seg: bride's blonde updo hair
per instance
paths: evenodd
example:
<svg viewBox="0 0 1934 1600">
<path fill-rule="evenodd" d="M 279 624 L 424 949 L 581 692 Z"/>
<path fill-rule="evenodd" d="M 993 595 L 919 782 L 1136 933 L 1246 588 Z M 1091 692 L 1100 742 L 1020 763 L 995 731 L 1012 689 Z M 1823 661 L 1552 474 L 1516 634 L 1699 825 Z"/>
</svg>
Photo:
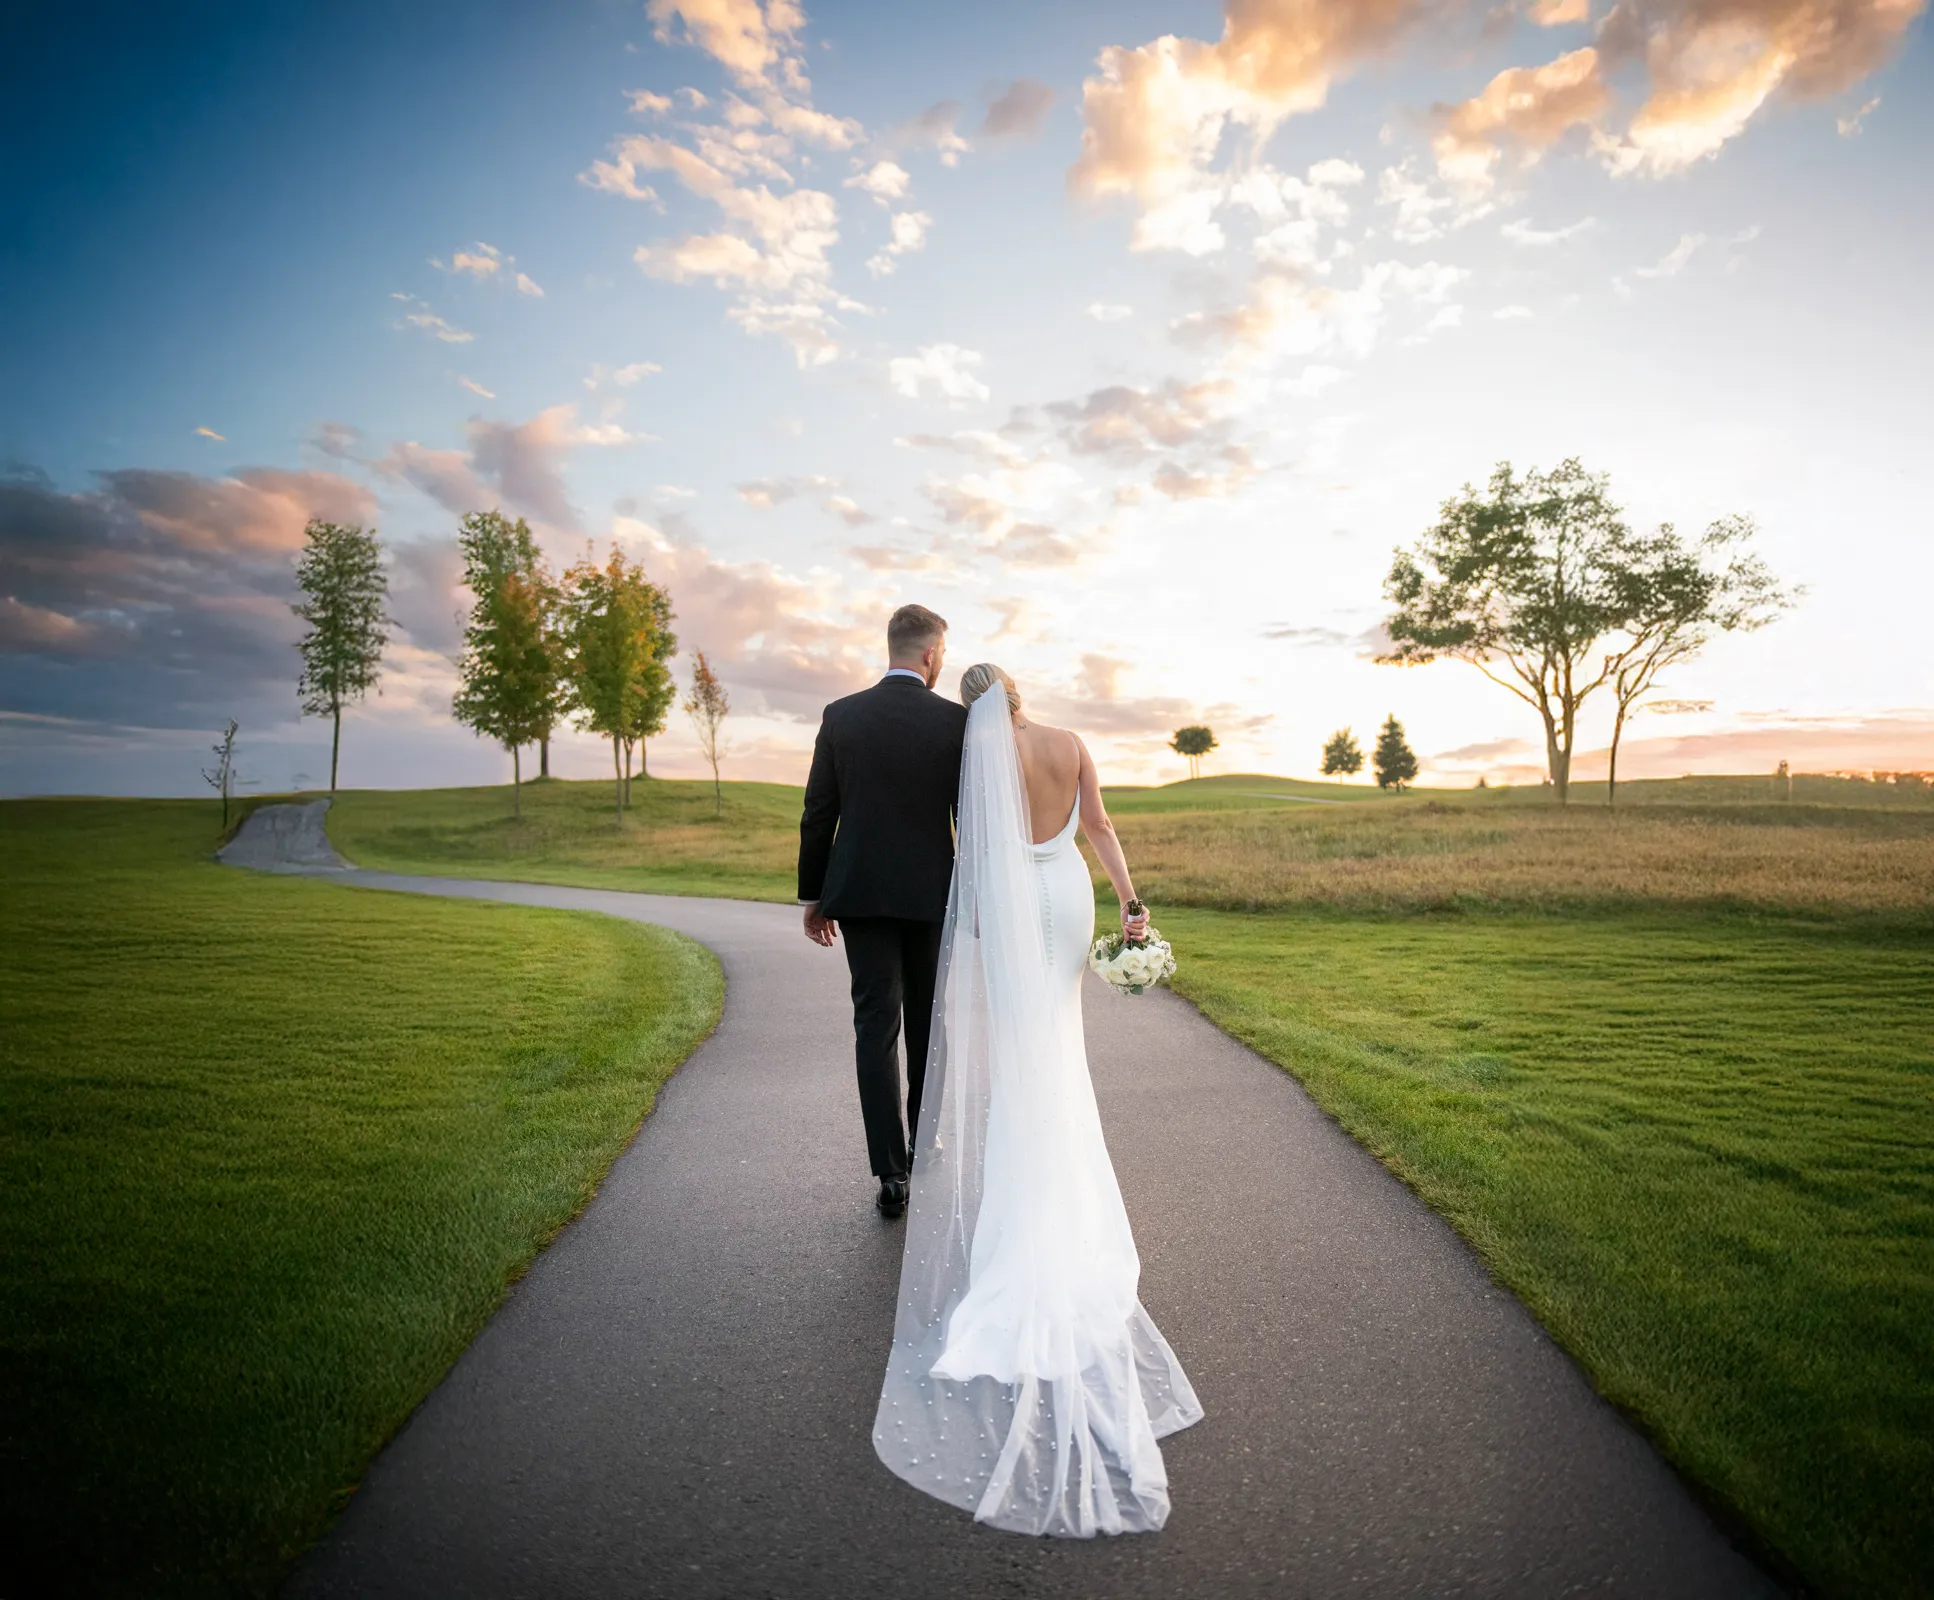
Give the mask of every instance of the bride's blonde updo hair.
<svg viewBox="0 0 1934 1600">
<path fill-rule="evenodd" d="M 979 663 L 968 668 L 962 675 L 959 693 L 962 704 L 970 707 L 982 695 L 990 690 L 997 682 L 1004 685 L 1010 714 L 1020 711 L 1021 698 L 1011 677 L 1002 669 L 992 663 Z"/>
</svg>

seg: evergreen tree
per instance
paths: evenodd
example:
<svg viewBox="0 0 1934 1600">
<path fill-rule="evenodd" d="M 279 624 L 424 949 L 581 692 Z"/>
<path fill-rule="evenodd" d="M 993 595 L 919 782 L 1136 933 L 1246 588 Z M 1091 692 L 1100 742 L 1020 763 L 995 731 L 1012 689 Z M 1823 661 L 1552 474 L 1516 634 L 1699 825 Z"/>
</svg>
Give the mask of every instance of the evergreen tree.
<svg viewBox="0 0 1934 1600">
<path fill-rule="evenodd" d="M 545 738 L 559 713 L 560 669 L 551 623 L 556 591 L 526 523 L 493 511 L 465 516 L 457 539 L 464 559 L 464 580 L 474 596 L 459 667 L 463 679 L 452 708 L 458 721 L 503 744 L 513 756 L 514 811 L 521 816 L 521 746 Z"/>
<path fill-rule="evenodd" d="M 1364 759 L 1363 753 L 1350 728 L 1346 727 L 1333 733 L 1324 745 L 1321 771 L 1325 775 L 1343 776 L 1354 775 L 1362 770 Z"/>
<path fill-rule="evenodd" d="M 1373 761 L 1374 775 L 1379 788 L 1395 788 L 1399 791 L 1416 776 L 1418 769 L 1417 759 L 1407 743 L 1402 726 L 1392 713 L 1382 727 L 1374 750 Z"/>
<path fill-rule="evenodd" d="M 378 684 L 381 657 L 388 638 L 387 584 L 376 530 L 318 520 L 308 523 L 305 548 L 298 562 L 296 578 L 306 598 L 290 608 L 309 627 L 297 646 L 304 662 L 297 691 L 303 715 L 330 715 L 333 724 L 330 775 L 330 792 L 337 788 L 342 710 Z"/>
</svg>

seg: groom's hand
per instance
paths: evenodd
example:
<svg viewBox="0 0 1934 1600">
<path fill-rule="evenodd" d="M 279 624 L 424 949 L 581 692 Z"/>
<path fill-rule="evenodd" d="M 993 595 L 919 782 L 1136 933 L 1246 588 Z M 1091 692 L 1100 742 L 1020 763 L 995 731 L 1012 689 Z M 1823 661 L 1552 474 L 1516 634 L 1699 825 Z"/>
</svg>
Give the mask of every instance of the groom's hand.
<svg viewBox="0 0 1934 1600">
<path fill-rule="evenodd" d="M 804 907 L 804 930 L 807 937 L 815 943 L 824 947 L 831 947 L 837 934 L 837 925 L 835 921 L 820 914 L 816 903 Z"/>
</svg>

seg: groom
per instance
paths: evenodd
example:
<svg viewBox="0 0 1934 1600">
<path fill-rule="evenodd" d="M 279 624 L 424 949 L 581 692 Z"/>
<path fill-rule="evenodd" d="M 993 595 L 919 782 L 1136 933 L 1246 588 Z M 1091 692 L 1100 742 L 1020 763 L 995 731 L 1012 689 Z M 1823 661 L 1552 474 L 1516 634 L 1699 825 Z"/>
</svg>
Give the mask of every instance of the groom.
<svg viewBox="0 0 1934 1600">
<path fill-rule="evenodd" d="M 858 1085 L 872 1171 L 880 1183 L 878 1209 L 888 1217 L 906 1209 L 910 1142 L 917 1128 L 940 946 L 954 856 L 953 821 L 967 717 L 964 708 L 932 693 L 944 660 L 946 621 L 923 606 L 907 605 L 894 612 L 887 629 L 888 671 L 878 684 L 825 707 L 804 800 L 798 878 L 806 937 L 829 948 L 843 925 L 854 1012 Z M 898 1048 L 903 1016 L 907 1050 L 906 1119 L 902 1123 Z"/>
</svg>

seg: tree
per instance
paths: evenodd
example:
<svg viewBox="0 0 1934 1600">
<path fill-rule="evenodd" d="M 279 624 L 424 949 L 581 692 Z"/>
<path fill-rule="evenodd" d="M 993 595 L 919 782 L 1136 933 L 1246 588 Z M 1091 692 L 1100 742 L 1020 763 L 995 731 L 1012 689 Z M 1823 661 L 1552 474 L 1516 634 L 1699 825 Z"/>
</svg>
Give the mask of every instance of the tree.
<svg viewBox="0 0 1934 1600">
<path fill-rule="evenodd" d="M 1536 709 L 1544 726 L 1550 780 L 1561 804 L 1568 799 L 1569 773 L 1580 707 L 1614 670 L 1606 663 L 1591 665 L 1599 637 L 1618 629 L 1626 599 L 1615 585 L 1630 534 L 1608 497 L 1605 477 L 1588 473 L 1574 457 L 1548 473 L 1516 475 L 1508 462 L 1498 464 L 1482 497 L 1468 484 L 1441 507 L 1439 522 L 1409 551 L 1397 551 L 1384 588 L 1394 610 L 1385 625 L 1394 647 L 1380 661 L 1415 666 L 1446 657 L 1469 663 Z"/>
<path fill-rule="evenodd" d="M 730 709 L 729 697 L 722 683 L 711 669 L 704 650 L 696 652 L 690 691 L 683 703 L 683 708 L 692 721 L 698 735 L 701 749 L 713 770 L 715 790 L 715 816 L 722 814 L 722 796 L 719 778 L 721 751 L 721 726 Z"/>
<path fill-rule="evenodd" d="M 387 584 L 376 530 L 316 519 L 307 524 L 305 548 L 297 564 L 297 579 L 306 599 L 290 608 L 309 628 L 297 645 L 304 663 L 297 690 L 303 715 L 330 715 L 333 724 L 330 777 L 331 793 L 337 786 L 342 709 L 361 698 L 379 682 L 380 661 L 388 637 Z"/>
<path fill-rule="evenodd" d="M 1321 771 L 1325 775 L 1337 775 L 1340 782 L 1343 775 L 1354 775 L 1362 770 L 1364 757 L 1351 729 L 1346 727 L 1333 733 L 1324 745 Z"/>
<path fill-rule="evenodd" d="M 1617 760 L 1623 729 L 1637 702 L 1655 686 L 1659 673 L 1698 654 L 1719 632 L 1752 631 L 1768 624 L 1798 596 L 1780 586 L 1762 560 L 1743 548 L 1756 532 L 1750 517 L 1730 516 L 1714 521 L 1696 543 L 1688 544 L 1668 522 L 1650 536 L 1629 541 L 1612 583 L 1624 643 L 1605 659 L 1616 703 L 1608 776 L 1608 805 L 1615 803 Z"/>
<path fill-rule="evenodd" d="M 621 822 L 627 799 L 628 749 L 635 742 L 662 727 L 672 693 L 666 661 L 676 642 L 663 626 L 672 616 L 668 598 L 613 544 L 607 565 L 599 567 L 590 553 L 566 573 L 560 611 L 560 629 L 570 669 L 570 704 L 580 726 L 612 739 L 617 816 Z"/>
<path fill-rule="evenodd" d="M 239 725 L 235 719 L 229 718 L 219 742 L 211 748 L 218 758 L 218 765 L 213 769 L 203 769 L 204 779 L 219 792 L 222 804 L 222 829 L 225 834 L 227 828 L 235 775 L 234 759 Z"/>
<path fill-rule="evenodd" d="M 1399 791 L 1418 774 L 1417 759 L 1407 743 L 1402 726 L 1392 713 L 1382 727 L 1373 754 L 1374 775 L 1379 788 L 1395 788 Z"/>
<path fill-rule="evenodd" d="M 560 704 L 559 666 L 551 622 L 556 592 L 527 524 L 521 519 L 513 523 L 496 511 L 465 515 L 457 538 L 464 562 L 464 580 L 474 596 L 459 666 L 462 681 L 452 706 L 457 721 L 503 744 L 513 756 L 514 814 L 521 816 L 521 745 L 544 739 L 557 718 Z"/>
<path fill-rule="evenodd" d="M 648 778 L 646 741 L 664 731 L 670 709 L 677 697 L 677 687 L 669 664 L 677 649 L 677 637 L 669 627 L 674 616 L 668 594 L 656 585 L 647 585 L 645 599 L 652 643 L 652 659 L 641 686 L 642 703 L 638 719 L 638 731 L 626 747 L 626 802 L 629 803 L 630 753 L 634 741 L 638 752 L 638 776 Z"/>
<path fill-rule="evenodd" d="M 1218 742 L 1212 730 L 1205 726 L 1193 725 L 1176 730 L 1168 747 L 1189 761 L 1191 779 L 1199 778 L 1199 765 L 1201 757 L 1216 749 Z"/>
</svg>

